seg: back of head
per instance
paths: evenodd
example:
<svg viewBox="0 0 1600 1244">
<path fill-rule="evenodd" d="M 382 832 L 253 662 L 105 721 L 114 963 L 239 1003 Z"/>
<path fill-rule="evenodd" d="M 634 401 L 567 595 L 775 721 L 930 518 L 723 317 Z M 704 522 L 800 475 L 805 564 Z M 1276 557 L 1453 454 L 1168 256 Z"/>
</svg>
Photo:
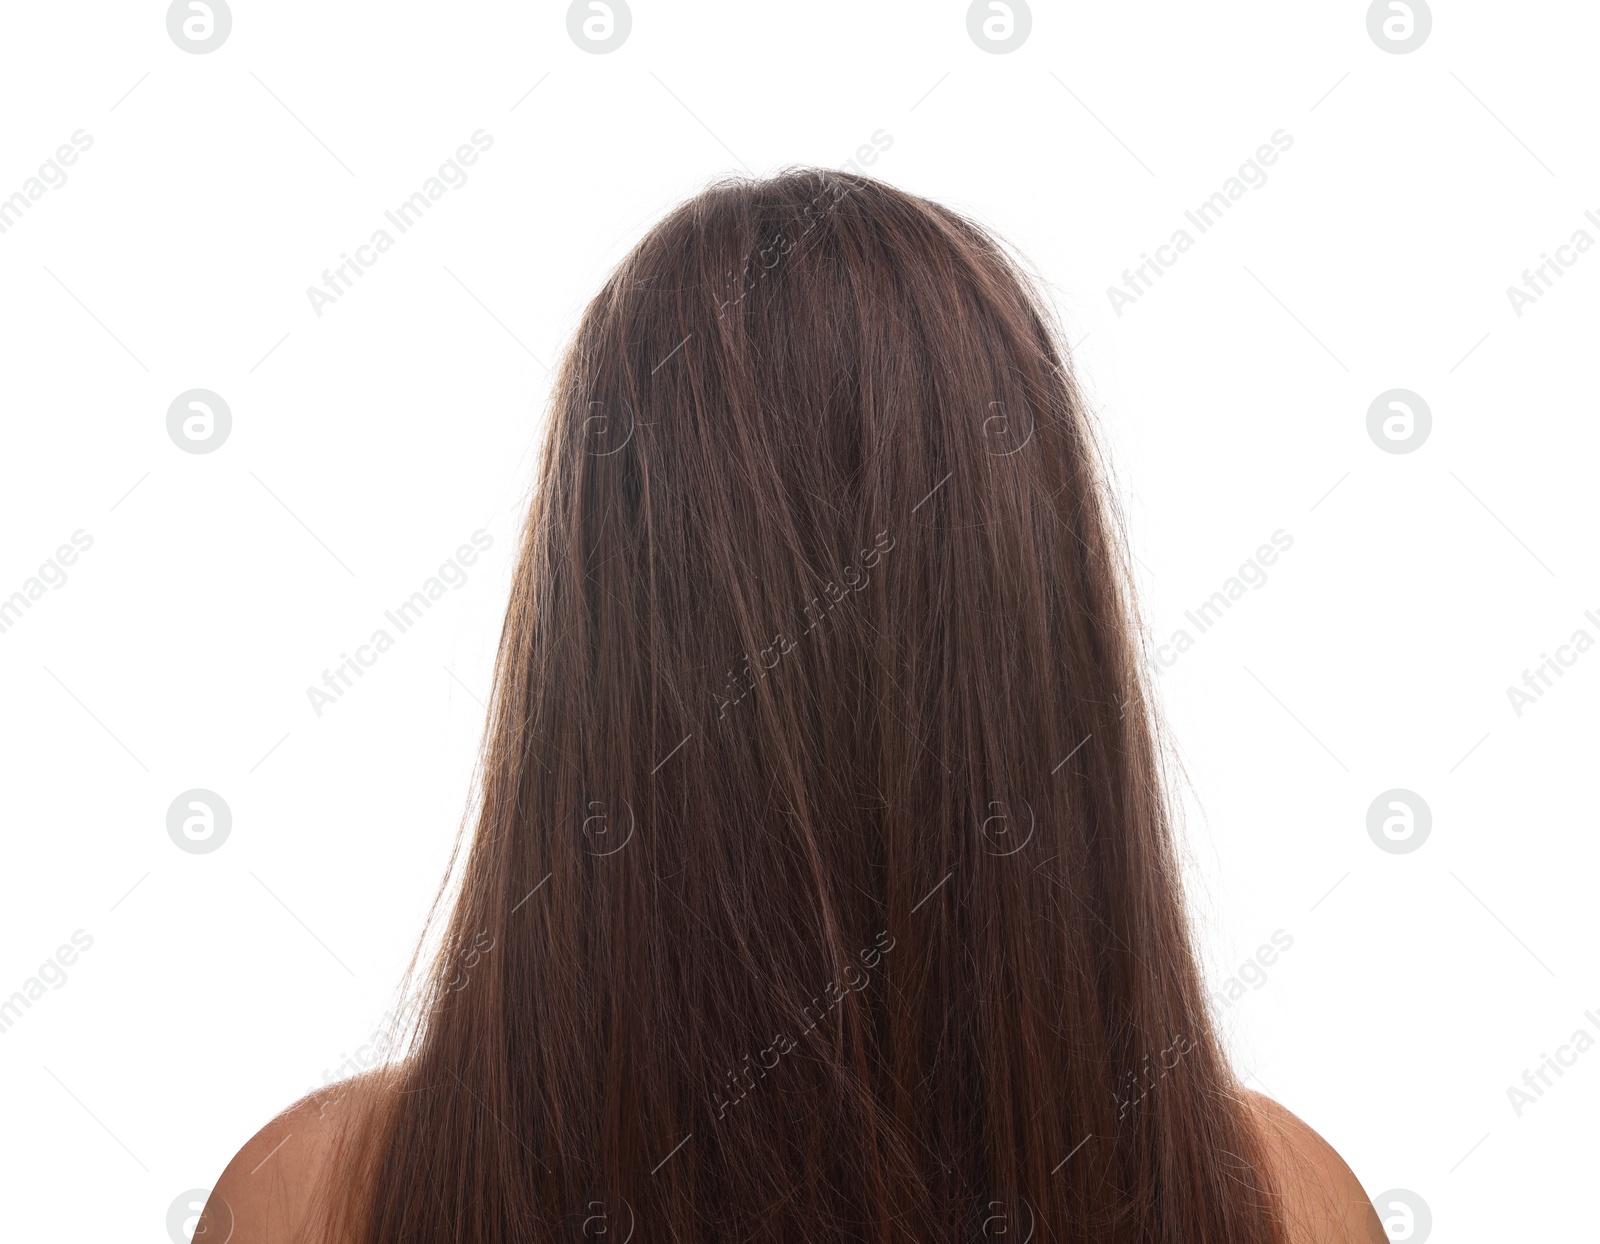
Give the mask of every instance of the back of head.
<svg viewBox="0 0 1600 1244">
<path fill-rule="evenodd" d="M 350 1212 L 359 1237 L 373 1241 L 563 1239 L 606 1231 L 658 1240 L 970 1240 L 987 1233 L 1062 1239 L 1256 1242 L 1278 1239 L 1256 1145 L 1211 1029 L 1186 929 L 1117 537 L 1088 428 L 1052 318 L 1016 264 L 978 227 L 947 209 L 861 176 L 807 171 L 717 185 L 675 209 L 628 256 L 588 307 L 563 365 L 500 653 L 475 833 L 400 1092 L 373 1125 Z"/>
</svg>

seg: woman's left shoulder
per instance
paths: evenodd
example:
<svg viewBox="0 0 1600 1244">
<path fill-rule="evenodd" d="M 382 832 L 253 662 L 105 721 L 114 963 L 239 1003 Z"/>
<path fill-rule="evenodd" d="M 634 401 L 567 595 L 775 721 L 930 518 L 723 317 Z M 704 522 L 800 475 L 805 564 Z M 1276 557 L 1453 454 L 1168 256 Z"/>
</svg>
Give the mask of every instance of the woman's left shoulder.
<svg viewBox="0 0 1600 1244">
<path fill-rule="evenodd" d="M 393 1080 L 394 1071 L 379 1068 L 313 1092 L 293 1103 L 256 1132 L 231 1160 L 213 1188 L 193 1234 L 194 1244 L 324 1244 L 313 1233 L 317 1197 L 331 1171 L 338 1140 L 347 1125 L 369 1114 Z"/>
</svg>

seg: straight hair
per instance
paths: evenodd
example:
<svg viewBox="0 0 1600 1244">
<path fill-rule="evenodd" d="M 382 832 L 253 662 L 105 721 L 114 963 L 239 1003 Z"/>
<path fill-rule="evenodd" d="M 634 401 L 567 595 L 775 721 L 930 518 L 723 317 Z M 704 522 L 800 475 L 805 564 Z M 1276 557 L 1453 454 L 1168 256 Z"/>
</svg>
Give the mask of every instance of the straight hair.
<svg viewBox="0 0 1600 1244">
<path fill-rule="evenodd" d="M 1120 525 L 1059 325 L 1023 264 L 975 222 L 867 176 L 802 169 L 712 185 L 651 228 L 587 306 L 561 365 L 500 645 L 469 843 L 437 954 L 424 962 L 408 1055 L 386 1072 L 381 1103 L 347 1130 L 324 1214 L 330 1238 L 370 1244 L 497 1244 L 594 1238 L 664 1241 L 1056 1241 L 1281 1244 L 1284 1231 L 1262 1146 L 1212 1026 L 1190 938 Z"/>
</svg>

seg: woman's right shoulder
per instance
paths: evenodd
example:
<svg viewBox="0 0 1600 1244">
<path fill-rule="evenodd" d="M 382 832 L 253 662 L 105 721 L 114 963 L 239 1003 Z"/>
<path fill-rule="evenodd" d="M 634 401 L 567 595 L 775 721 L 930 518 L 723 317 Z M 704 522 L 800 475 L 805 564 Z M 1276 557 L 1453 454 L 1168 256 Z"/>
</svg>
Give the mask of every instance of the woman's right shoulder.
<svg viewBox="0 0 1600 1244">
<path fill-rule="evenodd" d="M 196 1244 L 330 1244 L 316 1219 L 325 1180 L 335 1177 L 333 1166 L 340 1140 L 350 1126 L 360 1126 L 387 1098 L 399 1078 L 396 1069 L 378 1068 L 310 1093 L 283 1110 L 246 1141 L 225 1169 L 212 1190 L 192 1237 Z"/>
<path fill-rule="evenodd" d="M 1290 1244 L 1387 1244 L 1388 1238 L 1371 1203 L 1355 1174 L 1332 1146 L 1311 1127 L 1281 1104 L 1262 1094 L 1247 1090 L 1242 1092 L 1250 1118 L 1262 1140 L 1263 1151 L 1278 1191 Z"/>
</svg>

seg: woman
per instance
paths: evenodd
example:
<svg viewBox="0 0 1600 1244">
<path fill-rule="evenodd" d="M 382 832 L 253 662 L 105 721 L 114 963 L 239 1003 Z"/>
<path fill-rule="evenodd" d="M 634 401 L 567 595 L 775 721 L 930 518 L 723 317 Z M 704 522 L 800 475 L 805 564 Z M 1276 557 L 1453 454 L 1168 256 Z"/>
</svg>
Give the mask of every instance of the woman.
<svg viewBox="0 0 1600 1244">
<path fill-rule="evenodd" d="M 1187 932 L 1121 545 L 1059 333 L 1027 278 L 985 232 L 953 212 L 868 178 L 806 170 L 716 186 L 676 209 L 641 242 L 588 307 L 563 365 L 497 664 L 476 830 L 403 1060 L 298 1103 L 248 1143 L 218 1183 L 196 1239 L 370 1244 L 568 1240 L 963 1241 L 1008 1234 L 1017 1239 L 1271 1244 L 1384 1239 L 1360 1186 L 1334 1151 L 1284 1109 L 1241 1088 L 1219 1049 Z"/>
</svg>

